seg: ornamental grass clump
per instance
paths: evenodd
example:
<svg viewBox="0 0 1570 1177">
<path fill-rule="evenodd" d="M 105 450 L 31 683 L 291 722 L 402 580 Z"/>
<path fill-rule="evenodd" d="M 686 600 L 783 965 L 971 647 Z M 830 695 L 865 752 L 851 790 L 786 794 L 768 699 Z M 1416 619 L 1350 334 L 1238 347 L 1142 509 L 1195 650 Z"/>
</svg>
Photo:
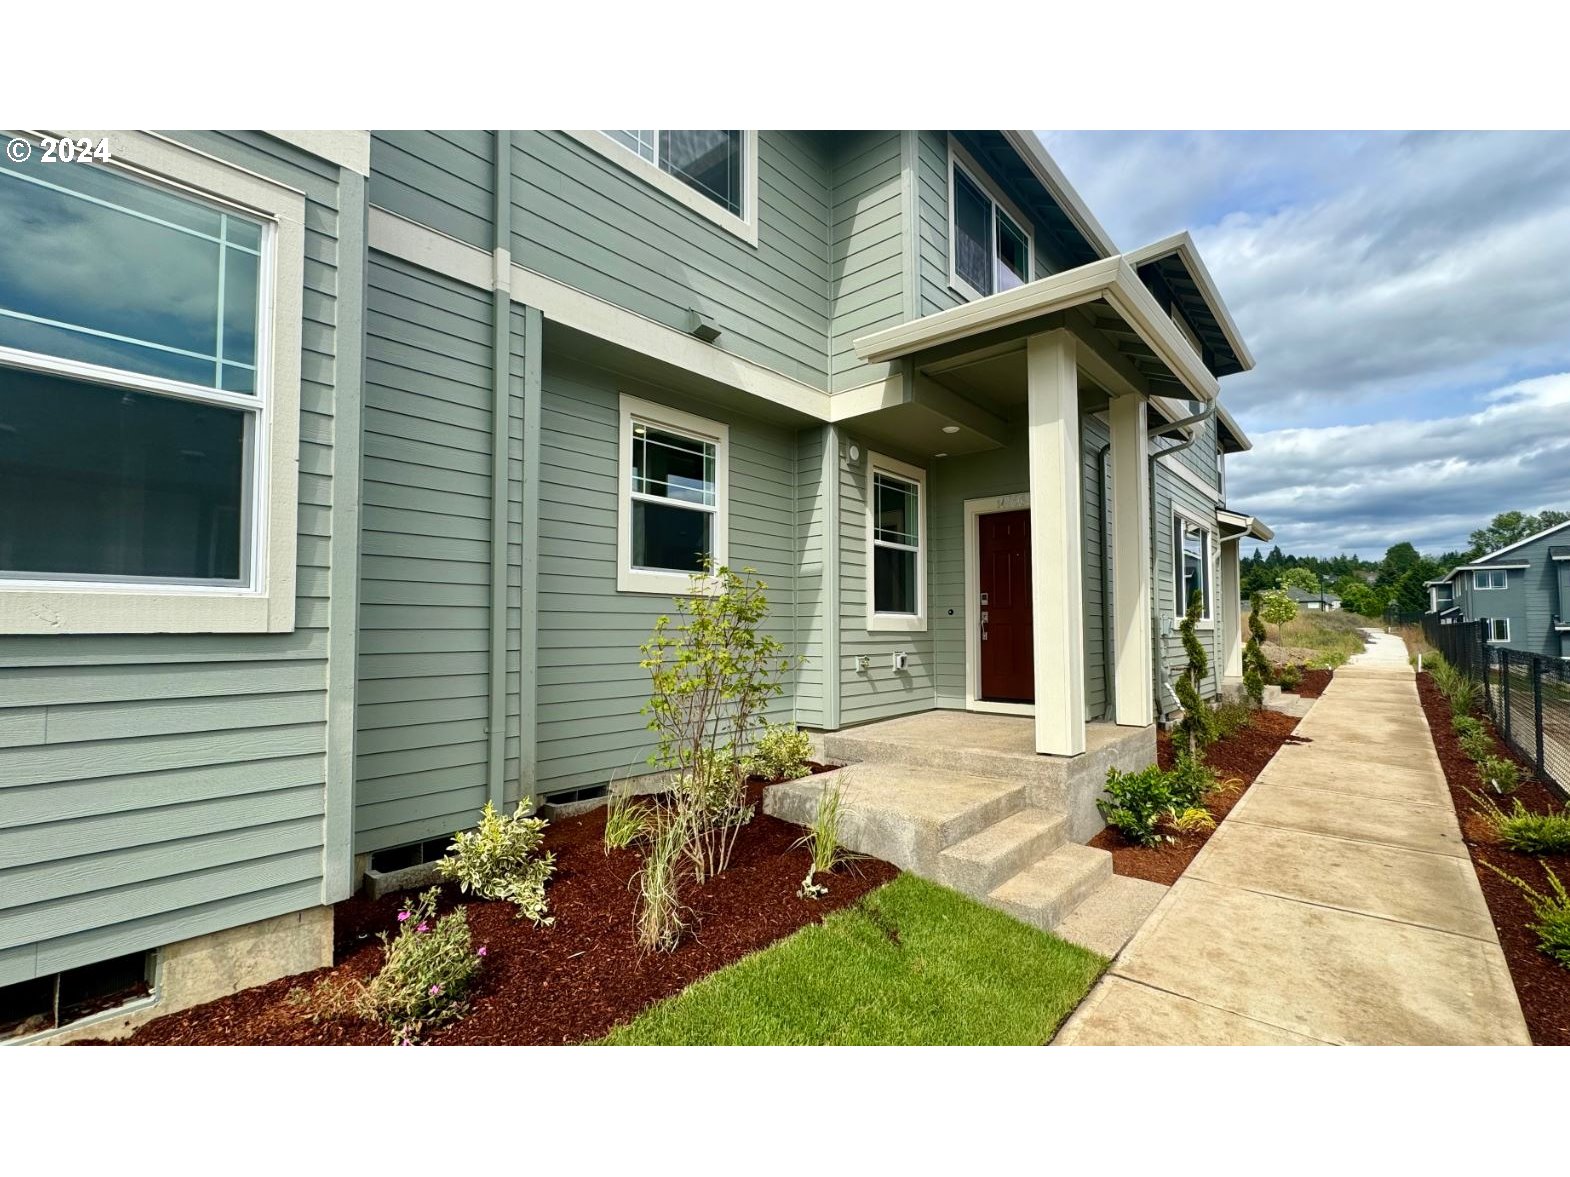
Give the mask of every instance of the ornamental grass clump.
<svg viewBox="0 0 1570 1177">
<path fill-rule="evenodd" d="M 825 783 L 821 790 L 814 817 L 807 834 L 793 843 L 792 850 L 807 847 L 811 856 L 809 869 L 798 891 L 798 897 L 816 899 L 827 895 L 827 886 L 817 881 L 817 876 L 829 874 L 854 857 L 840 844 L 841 790 L 837 785 Z"/>
<path fill-rule="evenodd" d="M 1501 844 L 1516 852 L 1535 855 L 1554 854 L 1570 854 L 1570 807 L 1562 808 L 1559 812 L 1535 813 L 1527 809 L 1519 799 L 1515 800 L 1511 811 L 1507 813 L 1491 798 L 1467 791 L 1469 795 L 1478 806 L 1478 813 Z"/>
<path fill-rule="evenodd" d="M 685 933 L 687 909 L 680 898 L 685 879 L 690 871 L 689 848 L 690 831 L 686 828 L 687 812 L 678 806 L 653 808 L 647 829 L 648 841 L 641 868 L 631 882 L 638 895 L 634 918 L 636 944 L 645 951 L 674 951 Z"/>
<path fill-rule="evenodd" d="M 501 816 L 488 801 L 476 830 L 456 833 L 447 855 L 436 864 L 441 877 L 458 882 L 462 891 L 488 899 L 509 901 L 517 907 L 516 917 L 527 917 L 538 926 L 550 926 L 555 918 L 549 915 L 545 889 L 554 870 L 555 854 L 541 849 L 548 821 L 526 815 L 527 803 L 521 802 L 512 817 Z"/>
<path fill-rule="evenodd" d="M 603 841 L 605 853 L 626 848 L 648 835 L 653 818 L 652 808 L 649 804 L 636 798 L 630 791 L 613 787 L 608 798 Z"/>
<path fill-rule="evenodd" d="M 1555 872 L 1545 865 L 1544 869 L 1550 893 L 1542 894 L 1525 881 L 1484 861 L 1483 864 L 1519 889 L 1527 899 L 1535 918 L 1527 927 L 1537 936 L 1539 950 L 1565 968 L 1570 969 L 1570 893 Z"/>
</svg>

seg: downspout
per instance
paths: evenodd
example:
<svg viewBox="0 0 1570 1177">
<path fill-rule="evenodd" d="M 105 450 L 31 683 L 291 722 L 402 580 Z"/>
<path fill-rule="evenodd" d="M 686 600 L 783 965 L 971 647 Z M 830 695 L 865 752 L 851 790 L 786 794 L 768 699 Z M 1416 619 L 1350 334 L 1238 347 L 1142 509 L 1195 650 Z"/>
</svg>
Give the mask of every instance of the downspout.
<svg viewBox="0 0 1570 1177">
<path fill-rule="evenodd" d="M 1175 445 L 1149 454 L 1148 481 L 1151 507 L 1150 536 L 1151 592 L 1153 659 L 1158 722 L 1172 713 L 1164 706 L 1163 689 L 1175 705 L 1179 703 L 1166 674 L 1164 640 L 1160 625 L 1159 586 L 1157 579 L 1158 501 L 1156 475 L 1158 461 L 1163 457 L 1178 453 L 1193 446 L 1198 434 L 1186 438 Z M 1213 416 L 1216 404 L 1212 400 L 1197 414 L 1150 428 L 1147 432 L 1147 440 L 1151 442 L 1192 425 L 1202 424 Z"/>
<path fill-rule="evenodd" d="M 506 599 L 508 575 L 508 465 L 510 418 L 508 410 L 511 344 L 510 248 L 511 234 L 511 131 L 493 131 L 495 145 L 494 182 L 492 412 L 491 422 L 492 444 L 491 483 L 489 689 L 487 780 L 489 801 L 499 810 L 505 807 L 506 661 Z"/>
</svg>

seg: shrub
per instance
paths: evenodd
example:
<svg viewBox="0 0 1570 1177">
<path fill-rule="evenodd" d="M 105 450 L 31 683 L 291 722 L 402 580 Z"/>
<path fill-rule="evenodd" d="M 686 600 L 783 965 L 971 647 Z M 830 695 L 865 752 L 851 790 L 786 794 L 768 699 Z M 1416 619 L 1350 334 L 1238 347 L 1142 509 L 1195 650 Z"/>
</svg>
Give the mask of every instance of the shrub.
<svg viewBox="0 0 1570 1177">
<path fill-rule="evenodd" d="M 384 1024 L 397 1044 L 413 1045 L 423 1032 L 461 1016 L 466 1011 L 465 997 L 480 969 L 487 948 L 473 949 L 465 909 L 460 907 L 442 918 L 436 918 L 439 889 L 431 888 L 398 912 L 399 927 L 394 938 L 381 933 L 385 963 L 368 985 L 356 979 L 322 981 L 311 991 L 293 990 L 290 1001 L 306 1008 L 312 1021 L 351 1016 Z"/>
<path fill-rule="evenodd" d="M 1131 841 L 1141 846 L 1152 846 L 1163 840 L 1158 827 L 1161 817 L 1174 809 L 1169 775 L 1156 764 L 1135 772 L 1122 773 L 1115 768 L 1109 768 L 1105 787 L 1107 796 L 1096 801 L 1102 817 Z"/>
<path fill-rule="evenodd" d="M 1181 753 L 1177 758 L 1173 768 L 1168 774 L 1167 789 L 1174 807 L 1181 810 L 1203 805 L 1203 799 L 1217 787 L 1217 774 L 1199 759 Z"/>
<path fill-rule="evenodd" d="M 1481 778 L 1499 794 L 1506 795 L 1513 793 L 1520 787 L 1520 771 L 1515 762 L 1505 757 L 1489 755 L 1483 758 L 1477 765 Z"/>
<path fill-rule="evenodd" d="M 1483 736 L 1487 730 L 1481 720 L 1469 715 L 1454 715 L 1451 722 L 1453 731 L 1459 739 L 1474 738 Z"/>
<path fill-rule="evenodd" d="M 1173 829 L 1182 834 L 1196 834 L 1214 830 L 1217 823 L 1209 811 L 1201 806 L 1192 806 L 1179 811 L 1171 818 L 1169 823 Z"/>
<path fill-rule="evenodd" d="M 1263 707 L 1263 690 L 1269 675 L 1269 664 L 1262 651 L 1262 646 L 1266 639 L 1266 630 L 1259 614 L 1260 600 L 1257 592 L 1251 599 L 1251 611 L 1248 619 L 1249 637 L 1243 653 L 1243 675 L 1245 689 L 1254 707 Z"/>
<path fill-rule="evenodd" d="M 821 790 L 813 821 L 807 834 L 793 844 L 792 849 L 806 847 L 812 856 L 810 866 L 798 892 L 800 898 L 819 898 L 828 893 L 826 886 L 816 881 L 817 875 L 830 873 L 852 856 L 842 848 L 839 839 L 839 822 L 841 811 L 842 795 L 839 787 L 826 782 Z"/>
<path fill-rule="evenodd" d="M 1232 737 L 1248 727 L 1253 717 L 1253 709 L 1246 703 L 1239 701 L 1224 701 L 1217 704 L 1214 709 L 1214 726 L 1219 738 L 1224 739 Z"/>
<path fill-rule="evenodd" d="M 645 951 L 672 951 L 679 944 L 686 925 L 686 910 L 680 899 L 683 869 L 689 859 L 688 849 L 690 834 L 686 827 L 690 815 L 679 806 L 655 808 L 649 828 L 649 844 L 640 870 L 634 879 L 638 897 L 635 915 L 635 940 Z"/>
<path fill-rule="evenodd" d="M 1276 678 L 1278 683 L 1284 690 L 1295 691 L 1301 685 L 1302 675 L 1302 669 L 1294 664 L 1284 664 L 1276 670 Z"/>
<path fill-rule="evenodd" d="M 763 732 L 747 759 L 747 772 L 771 782 L 794 780 L 810 773 L 811 740 L 808 734 L 797 729 L 791 724 L 765 724 Z"/>
<path fill-rule="evenodd" d="M 457 833 L 446 857 L 436 864 L 441 877 L 458 882 L 462 891 L 490 899 L 511 901 L 518 909 L 517 918 L 527 917 L 538 926 L 548 926 L 555 921 L 548 913 L 545 889 L 554 869 L 554 853 L 541 851 L 547 820 L 525 816 L 526 803 L 521 802 L 512 817 L 501 816 L 488 801 L 476 830 Z"/>
<path fill-rule="evenodd" d="M 1194 757 L 1217 738 L 1214 714 L 1200 693 L 1200 685 L 1208 673 L 1209 663 L 1203 644 L 1198 640 L 1196 629 L 1203 612 L 1203 596 L 1197 588 L 1191 595 L 1180 630 L 1187 662 L 1175 685 L 1174 690 L 1183 709 L 1183 718 L 1177 726 L 1177 732 L 1186 742 L 1188 754 Z"/>
<path fill-rule="evenodd" d="M 629 792 L 613 788 L 608 799 L 603 842 L 605 853 L 609 854 L 612 850 L 624 849 L 645 836 L 652 818 L 651 807 L 645 802 L 637 799 Z"/>
<path fill-rule="evenodd" d="M 1570 806 L 1557 813 L 1536 814 L 1528 810 L 1519 799 L 1515 800 L 1511 812 L 1507 814 L 1489 797 L 1467 792 L 1478 805 L 1480 814 L 1503 845 L 1516 852 L 1536 855 L 1570 853 Z"/>
<path fill-rule="evenodd" d="M 1477 729 L 1459 737 L 1458 742 L 1464 753 L 1475 762 L 1479 763 L 1494 755 L 1494 742 L 1481 723 Z"/>
<path fill-rule="evenodd" d="M 1520 889 L 1533 910 L 1535 920 L 1526 926 L 1537 935 L 1539 949 L 1563 967 L 1570 968 L 1570 896 L 1564 884 L 1550 867 L 1544 866 L 1551 894 L 1543 895 L 1523 880 L 1504 871 L 1485 861 L 1484 865 Z"/>
</svg>

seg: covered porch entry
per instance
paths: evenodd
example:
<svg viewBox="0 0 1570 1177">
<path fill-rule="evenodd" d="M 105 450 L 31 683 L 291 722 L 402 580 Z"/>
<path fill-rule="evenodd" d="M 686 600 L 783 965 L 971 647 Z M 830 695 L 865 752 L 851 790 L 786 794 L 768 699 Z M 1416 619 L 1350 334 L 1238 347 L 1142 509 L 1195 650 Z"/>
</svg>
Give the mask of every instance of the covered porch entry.
<svg viewBox="0 0 1570 1177">
<path fill-rule="evenodd" d="M 1088 726 L 1099 720 L 1122 729 L 1149 727 L 1154 719 L 1149 429 L 1162 399 L 1213 401 L 1216 379 L 1124 259 L 1114 257 L 859 339 L 857 353 L 871 362 L 894 362 L 903 368 L 902 399 L 856 421 L 859 431 L 932 461 L 931 613 L 938 666 L 937 706 L 1026 719 L 1033 753 L 1076 758 L 1089 748 Z"/>
</svg>

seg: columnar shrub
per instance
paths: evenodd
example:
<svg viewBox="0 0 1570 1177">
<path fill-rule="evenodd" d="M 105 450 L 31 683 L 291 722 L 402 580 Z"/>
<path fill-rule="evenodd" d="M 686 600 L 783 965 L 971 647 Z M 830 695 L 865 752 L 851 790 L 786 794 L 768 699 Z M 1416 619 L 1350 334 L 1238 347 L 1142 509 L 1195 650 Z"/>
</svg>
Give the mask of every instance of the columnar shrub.
<svg viewBox="0 0 1570 1177">
<path fill-rule="evenodd" d="M 1259 613 L 1260 597 L 1257 593 L 1252 596 L 1248 626 L 1250 635 L 1243 653 L 1243 676 L 1245 689 L 1255 709 L 1263 706 L 1263 692 L 1269 673 L 1269 664 L 1262 650 L 1267 634 Z"/>
<path fill-rule="evenodd" d="M 1187 665 L 1175 684 L 1174 690 L 1184 710 L 1184 717 L 1176 729 L 1186 742 L 1189 756 L 1195 757 L 1216 738 L 1216 723 L 1214 714 L 1201 696 L 1200 685 L 1209 671 L 1208 656 L 1197 635 L 1197 624 L 1202 615 L 1203 601 L 1201 593 L 1197 588 L 1191 595 L 1180 630 L 1187 661 Z"/>
<path fill-rule="evenodd" d="M 554 853 L 541 851 L 545 831 L 549 823 L 544 819 L 525 816 L 527 805 L 521 801 L 515 815 L 503 817 L 487 802 L 476 830 L 457 833 L 447 855 L 436 864 L 441 877 L 458 882 L 462 891 L 485 898 L 510 901 L 516 905 L 518 918 L 527 917 L 537 925 L 548 926 L 555 921 L 548 913 L 545 889 L 554 869 Z"/>
</svg>

